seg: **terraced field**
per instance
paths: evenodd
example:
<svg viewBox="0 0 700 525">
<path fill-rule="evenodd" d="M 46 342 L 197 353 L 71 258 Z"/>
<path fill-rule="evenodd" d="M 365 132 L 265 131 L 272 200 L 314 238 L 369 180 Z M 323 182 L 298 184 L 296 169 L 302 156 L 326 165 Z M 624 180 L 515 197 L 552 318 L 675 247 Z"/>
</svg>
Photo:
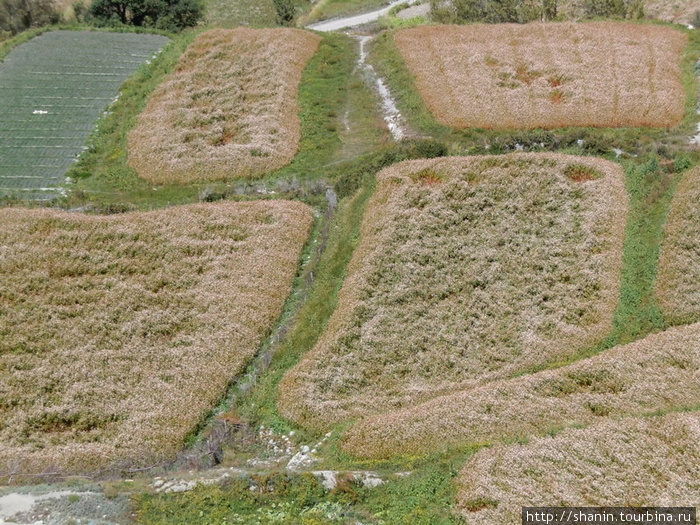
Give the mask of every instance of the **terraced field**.
<svg viewBox="0 0 700 525">
<path fill-rule="evenodd" d="M 685 94 L 681 80 L 681 61 L 688 38 L 674 28 L 624 23 L 597 22 L 584 24 L 566 23 L 528 24 L 475 24 L 464 26 L 424 26 L 397 31 L 395 41 L 427 106 L 440 123 L 455 128 L 516 129 L 553 128 L 579 126 L 606 127 L 646 126 L 651 127 L 669 127 L 680 123 L 685 111 Z"/>
<path fill-rule="evenodd" d="M 252 357 L 283 309 L 313 220 L 309 206 L 284 200 L 174 207 L 160 211 L 97 217 L 57 211 L 8 208 L 0 210 L 0 467 L 0 482 L 35 473 L 93 471 L 116 463 L 138 465 L 171 457 L 182 447 L 186 436 L 222 398 L 230 381 Z"/>
<path fill-rule="evenodd" d="M 461 157 L 404 162 L 383 170 L 362 226 L 362 240 L 356 250 L 335 311 L 322 338 L 280 385 L 279 409 L 287 418 L 314 428 L 327 428 L 335 422 L 384 412 L 525 371 L 567 357 L 602 340 L 612 327 L 613 313 L 618 302 L 622 244 L 628 200 L 619 166 L 602 160 L 560 155 L 517 154 L 497 157 Z"/>
<path fill-rule="evenodd" d="M 118 94 L 119 86 L 140 66 L 148 61 L 168 42 L 167 38 L 157 35 L 80 31 L 53 31 L 38 36 L 14 49 L 0 66 L 0 180 L 0 194 L 20 194 L 26 197 L 44 198 L 56 195 L 63 182 L 64 175 L 83 150 L 88 136 L 94 129 L 96 121 Z"/>
<path fill-rule="evenodd" d="M 142 177 L 156 184 L 222 180 L 258 176 L 288 164 L 297 152 L 301 135 L 301 127 L 297 98 L 302 72 L 317 49 L 321 39 L 312 33 L 294 29 L 257 29 L 240 28 L 232 30 L 212 30 L 199 35 L 182 57 L 176 68 L 151 96 L 146 107 L 129 136 L 129 163 Z"/>
<path fill-rule="evenodd" d="M 700 323 L 690 326 L 674 328 L 628 345 L 617 347 L 567 366 L 514 379 L 493 382 L 483 387 L 437 398 L 424 404 L 363 420 L 350 431 L 345 447 L 350 452 L 360 456 L 388 457 L 394 454 L 423 454 L 454 448 L 527 438 L 548 433 L 567 426 L 594 424 L 603 417 L 616 418 L 691 408 L 700 406 Z"/>
<path fill-rule="evenodd" d="M 659 417 L 622 419 L 618 421 L 604 421 L 585 429 L 569 429 L 554 437 L 540 438 L 527 444 L 497 447 L 481 451 L 465 465 L 460 475 L 457 507 L 470 524 L 497 525 L 521 523 L 521 506 L 553 505 L 572 506 L 602 506 L 614 504 L 640 506 L 696 506 L 700 485 L 697 467 L 700 463 L 700 411 Z"/>
</svg>

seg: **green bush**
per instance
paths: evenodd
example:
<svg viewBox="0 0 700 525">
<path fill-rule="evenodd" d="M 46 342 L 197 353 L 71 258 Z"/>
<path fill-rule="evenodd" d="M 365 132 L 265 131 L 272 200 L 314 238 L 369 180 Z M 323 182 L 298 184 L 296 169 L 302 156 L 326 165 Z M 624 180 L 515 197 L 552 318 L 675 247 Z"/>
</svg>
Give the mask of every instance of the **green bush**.
<svg viewBox="0 0 700 525">
<path fill-rule="evenodd" d="M 275 8 L 277 12 L 280 23 L 286 25 L 290 25 L 294 19 L 295 15 L 295 6 L 293 0 L 274 0 Z"/>
<path fill-rule="evenodd" d="M 204 12 L 203 6 L 199 0 L 95 0 L 90 7 L 89 13 L 96 22 L 105 25 L 128 25 L 152 27 L 169 31 L 178 31 L 196 25 L 203 16 Z"/>
</svg>

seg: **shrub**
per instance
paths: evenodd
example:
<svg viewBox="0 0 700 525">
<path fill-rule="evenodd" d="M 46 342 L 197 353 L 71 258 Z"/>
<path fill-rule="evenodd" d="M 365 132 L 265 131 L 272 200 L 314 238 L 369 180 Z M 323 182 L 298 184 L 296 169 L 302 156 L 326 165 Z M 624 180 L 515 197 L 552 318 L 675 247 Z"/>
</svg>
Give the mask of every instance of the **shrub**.
<svg viewBox="0 0 700 525">
<path fill-rule="evenodd" d="M 116 25 L 120 24 L 129 25 L 155 27 L 166 30 L 177 31 L 196 25 L 203 16 L 204 12 L 203 5 L 197 0 L 95 0 L 90 8 L 90 15 L 99 23 L 107 25 Z"/>
<path fill-rule="evenodd" d="M 293 0 L 274 0 L 275 8 L 277 12 L 280 23 L 286 25 L 290 25 L 294 18 L 295 14 L 295 8 Z"/>
</svg>

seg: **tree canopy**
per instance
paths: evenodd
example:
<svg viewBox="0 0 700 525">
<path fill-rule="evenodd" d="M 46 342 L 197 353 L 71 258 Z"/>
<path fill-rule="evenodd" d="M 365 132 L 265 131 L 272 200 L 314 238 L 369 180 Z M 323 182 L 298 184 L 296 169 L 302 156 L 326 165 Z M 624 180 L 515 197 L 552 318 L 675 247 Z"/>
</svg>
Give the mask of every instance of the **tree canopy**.
<svg viewBox="0 0 700 525">
<path fill-rule="evenodd" d="M 90 13 L 95 19 L 105 24 L 119 24 L 154 27 L 161 29 L 174 31 L 196 25 L 203 16 L 203 7 L 199 0 L 95 0 L 91 6 Z"/>
</svg>

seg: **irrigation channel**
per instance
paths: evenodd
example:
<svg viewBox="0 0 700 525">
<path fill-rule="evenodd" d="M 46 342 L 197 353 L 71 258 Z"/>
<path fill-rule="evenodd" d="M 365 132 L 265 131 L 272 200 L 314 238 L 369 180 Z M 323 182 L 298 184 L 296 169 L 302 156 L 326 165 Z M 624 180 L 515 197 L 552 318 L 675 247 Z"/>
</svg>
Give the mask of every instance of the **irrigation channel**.
<svg viewBox="0 0 700 525">
<path fill-rule="evenodd" d="M 68 485 L 60 473 L 50 473 L 36 480 L 47 484 L 0 488 L 0 525 L 39 523 L 56 524 L 72 521 L 108 525 L 131 522 L 129 493 L 106 496 L 99 480 L 109 480 L 127 483 L 136 482 L 156 492 L 181 492 L 191 490 L 197 484 L 214 484 L 233 478 L 242 478 L 283 468 L 295 472 L 312 472 L 329 490 L 334 487 L 338 479 L 352 477 L 366 486 L 377 486 L 385 481 L 408 473 L 398 472 L 381 477 L 373 471 L 345 471 L 315 470 L 314 466 L 321 458 L 316 452 L 330 438 L 328 434 L 315 443 L 299 444 L 292 434 L 281 435 L 263 427 L 242 429 L 235 423 L 221 417 L 220 413 L 250 391 L 268 368 L 274 354 L 295 322 L 297 313 L 306 300 L 314 280 L 314 271 L 326 246 L 330 225 L 337 207 L 337 196 L 330 185 L 317 183 L 311 191 L 325 193 L 325 211 L 319 219 L 320 227 L 308 258 L 304 260 L 300 272 L 301 278 L 294 292 L 293 306 L 285 313 L 245 372 L 232 379 L 228 392 L 218 409 L 213 412 L 199 431 L 192 445 L 188 447 L 174 460 L 135 470 L 111 468 L 85 477 L 83 481 L 76 483 L 74 476 Z M 407 136 L 407 126 L 388 87 L 368 60 L 368 45 L 374 36 L 350 31 L 343 32 L 358 42 L 358 55 L 355 71 L 380 98 L 381 115 L 393 139 L 398 141 Z M 389 12 L 393 6 L 407 2 L 395 1 L 386 7 L 372 12 L 313 24 L 307 28 L 319 31 L 336 31 L 370 24 Z M 225 447 L 236 447 L 236 440 L 254 441 L 261 453 L 247 461 L 245 465 L 225 466 L 221 463 Z M 239 190 L 244 193 L 270 193 L 269 189 L 254 186 Z"/>
</svg>

